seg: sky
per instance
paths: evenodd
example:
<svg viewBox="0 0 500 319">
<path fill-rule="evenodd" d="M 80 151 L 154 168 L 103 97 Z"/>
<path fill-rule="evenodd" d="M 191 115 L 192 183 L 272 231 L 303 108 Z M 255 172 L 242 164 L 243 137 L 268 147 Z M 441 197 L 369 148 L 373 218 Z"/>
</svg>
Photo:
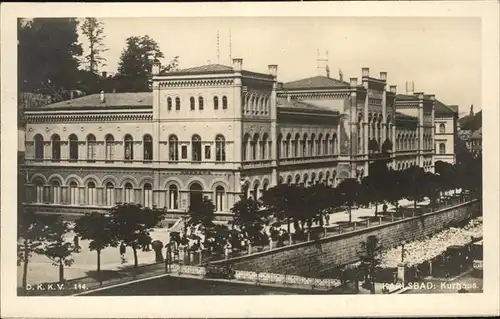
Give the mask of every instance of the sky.
<svg viewBox="0 0 500 319">
<path fill-rule="evenodd" d="M 337 77 L 340 68 L 345 80 L 351 77 L 361 78 L 361 67 L 369 67 L 371 76 L 378 77 L 380 71 L 388 72 L 388 85 L 397 85 L 399 93 L 405 93 L 405 81 L 415 82 L 415 91 L 433 94 L 444 103 L 459 105 L 460 113 L 468 113 L 470 105 L 474 103 L 474 110 L 481 110 L 481 20 L 473 18 L 349 18 L 279 17 L 275 18 L 257 17 L 239 18 L 104 18 L 105 45 L 109 50 L 102 54 L 107 60 L 107 65 L 100 70 L 115 73 L 127 37 L 148 35 L 158 42 L 167 62 L 179 55 L 180 69 L 212 63 L 230 64 L 230 34 L 231 36 L 231 58 L 243 58 L 243 69 L 267 73 L 267 64 L 278 64 L 278 81 L 286 82 L 317 75 L 318 49 L 323 59 L 328 51 L 328 63 L 332 77 Z M 86 46 L 85 38 L 80 35 L 80 41 Z M 219 33 L 219 47 L 217 44 L 217 33 Z"/>
</svg>

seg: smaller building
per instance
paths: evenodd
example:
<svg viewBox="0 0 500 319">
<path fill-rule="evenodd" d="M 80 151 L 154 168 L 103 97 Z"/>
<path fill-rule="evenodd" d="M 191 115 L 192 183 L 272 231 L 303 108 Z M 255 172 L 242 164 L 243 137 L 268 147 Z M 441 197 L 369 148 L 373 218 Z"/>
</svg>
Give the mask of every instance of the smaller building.
<svg viewBox="0 0 500 319">
<path fill-rule="evenodd" d="M 457 134 L 458 112 L 458 105 L 447 105 L 436 99 L 435 110 L 435 161 L 440 161 L 447 162 L 454 165 L 456 161 L 456 154 L 455 150 L 458 136 Z"/>
</svg>

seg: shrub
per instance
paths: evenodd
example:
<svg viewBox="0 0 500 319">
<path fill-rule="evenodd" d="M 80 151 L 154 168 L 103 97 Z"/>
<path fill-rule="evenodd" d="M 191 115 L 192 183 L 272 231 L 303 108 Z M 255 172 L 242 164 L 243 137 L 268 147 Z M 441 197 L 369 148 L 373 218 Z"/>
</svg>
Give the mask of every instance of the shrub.
<svg viewBox="0 0 500 319">
<path fill-rule="evenodd" d="M 235 277 L 235 271 L 228 265 L 211 265 L 213 264 L 206 266 L 206 273 L 205 277 L 207 278 L 224 279 L 234 279 Z"/>
</svg>

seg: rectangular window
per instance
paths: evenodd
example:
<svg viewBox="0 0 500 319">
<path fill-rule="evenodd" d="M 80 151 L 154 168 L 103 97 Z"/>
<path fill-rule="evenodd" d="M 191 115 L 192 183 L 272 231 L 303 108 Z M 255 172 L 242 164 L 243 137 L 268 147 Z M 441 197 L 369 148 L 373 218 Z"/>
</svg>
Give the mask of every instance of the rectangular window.
<svg viewBox="0 0 500 319">
<path fill-rule="evenodd" d="M 187 159 L 187 145 L 182 145 L 181 148 L 181 155 L 182 159 Z"/>
<path fill-rule="evenodd" d="M 209 145 L 205 145 L 205 159 L 210 159 L 211 157 L 211 146 Z"/>
</svg>

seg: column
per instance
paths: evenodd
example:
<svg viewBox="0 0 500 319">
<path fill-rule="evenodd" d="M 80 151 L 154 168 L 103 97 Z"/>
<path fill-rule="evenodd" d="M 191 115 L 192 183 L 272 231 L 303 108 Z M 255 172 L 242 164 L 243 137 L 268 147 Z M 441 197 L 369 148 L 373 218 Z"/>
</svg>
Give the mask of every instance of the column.
<svg viewBox="0 0 500 319">
<path fill-rule="evenodd" d="M 51 193 L 51 189 L 50 185 L 44 185 L 43 188 L 43 203 L 47 203 L 47 204 L 52 202 Z"/>
<path fill-rule="evenodd" d="M 61 186 L 61 203 L 63 204 L 67 204 L 69 203 L 68 192 L 68 186 Z"/>
<path fill-rule="evenodd" d="M 277 65 L 269 65 L 269 72 L 273 77 L 273 83 L 271 95 L 270 100 L 271 133 L 271 139 L 274 144 L 271 148 L 270 154 L 272 162 L 271 164 L 273 168 L 272 167 L 271 183 L 270 188 L 278 184 L 278 175 L 277 168 L 278 164 L 277 157 L 277 147 L 278 135 L 279 131 L 277 127 L 277 108 L 276 104 L 277 94 Z"/>
<path fill-rule="evenodd" d="M 423 143 L 424 123 L 423 119 L 424 115 L 424 97 L 423 93 L 419 93 L 418 95 L 419 101 L 418 118 L 419 124 L 416 138 L 418 139 L 418 152 L 417 163 L 415 163 L 419 166 L 423 166 Z"/>
<path fill-rule="evenodd" d="M 246 147 L 247 159 L 249 155 L 248 147 L 247 145 L 243 146 L 242 143 L 244 134 L 243 129 L 242 120 L 241 122 L 243 116 L 242 107 L 247 111 L 247 99 L 244 100 L 244 105 L 242 105 L 242 92 L 241 73 L 237 72 L 236 74 L 237 76 L 234 80 L 232 97 L 233 101 L 232 106 L 229 99 L 228 103 L 230 108 L 234 109 L 234 115 L 235 119 L 233 123 L 233 147 L 232 157 L 230 151 L 226 154 L 229 158 L 226 160 L 233 161 L 239 163 L 243 161 L 242 157 L 243 153 L 242 147 Z M 219 101 L 219 108 L 221 108 L 222 98 Z"/>
<path fill-rule="evenodd" d="M 117 187 L 115 189 L 115 202 L 118 203 L 123 203 L 123 188 Z"/>
<path fill-rule="evenodd" d="M 85 190 L 86 190 L 85 186 L 81 186 L 77 189 L 79 189 L 79 205 L 87 205 L 86 197 L 85 194 Z"/>
<path fill-rule="evenodd" d="M 369 103 L 368 96 L 368 92 L 366 92 L 366 96 L 365 96 L 363 116 L 364 116 L 363 123 L 363 130 L 364 136 L 362 137 L 364 149 L 364 152 L 365 156 L 368 156 L 368 140 L 369 142 L 371 128 L 370 127 L 370 122 L 368 118 L 368 101 Z"/>
<path fill-rule="evenodd" d="M 52 157 L 51 141 L 45 141 L 43 142 L 44 150 L 44 155 L 43 153 L 44 160 L 50 160 Z"/>
<path fill-rule="evenodd" d="M 96 187 L 96 193 L 97 205 L 100 206 L 104 205 L 104 188 L 102 187 Z"/>
<path fill-rule="evenodd" d="M 61 148 L 61 160 L 66 161 L 69 159 L 69 145 L 68 141 L 62 141 L 60 142 Z"/>
</svg>

